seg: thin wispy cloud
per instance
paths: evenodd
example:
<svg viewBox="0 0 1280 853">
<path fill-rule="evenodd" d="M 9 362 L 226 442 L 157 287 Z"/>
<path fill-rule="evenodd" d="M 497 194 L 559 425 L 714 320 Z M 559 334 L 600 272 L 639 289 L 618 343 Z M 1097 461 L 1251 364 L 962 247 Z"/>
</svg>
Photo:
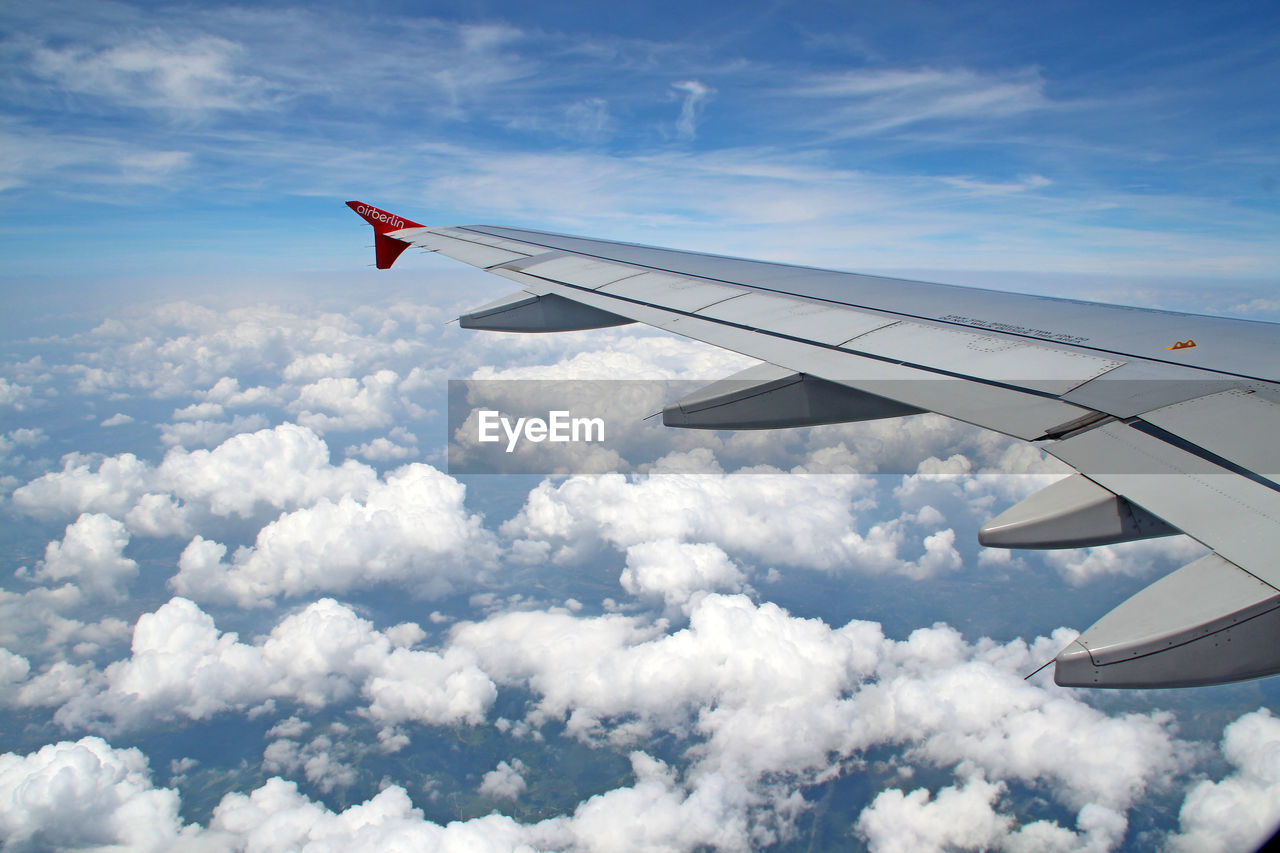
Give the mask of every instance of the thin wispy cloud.
<svg viewBox="0 0 1280 853">
<path fill-rule="evenodd" d="M 672 89 L 683 94 L 679 116 L 676 121 L 676 136 L 683 140 L 692 140 L 696 137 L 699 118 L 706 103 L 716 91 L 712 88 L 696 80 L 691 79 L 672 84 Z"/>
<path fill-rule="evenodd" d="M 924 68 L 862 70 L 833 75 L 820 75 L 794 88 L 794 94 L 803 97 L 829 100 L 831 115 L 851 134 L 872 134 L 932 121 L 983 121 L 1052 108 L 1054 104 L 1045 96 L 1043 76 L 1037 70 L 1019 70 L 1003 74 L 964 68 L 945 70 Z"/>
<path fill-rule="evenodd" d="M 38 47 L 31 53 L 31 72 L 71 92 L 108 100 L 121 106 L 187 112 L 214 110 L 240 111 L 266 108 L 275 98 L 265 80 L 241 69 L 245 52 L 234 42 L 215 36 L 198 36 L 182 41 L 158 30 L 144 37 L 98 49 L 79 47 Z"/>
</svg>

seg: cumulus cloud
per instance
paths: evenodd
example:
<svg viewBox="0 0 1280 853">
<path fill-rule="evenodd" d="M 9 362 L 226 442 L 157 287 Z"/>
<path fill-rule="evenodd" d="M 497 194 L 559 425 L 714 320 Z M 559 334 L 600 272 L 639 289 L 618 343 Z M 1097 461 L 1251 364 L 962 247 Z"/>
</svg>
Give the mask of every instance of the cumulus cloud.
<svg viewBox="0 0 1280 853">
<path fill-rule="evenodd" d="M 13 652 L 6 648 L 0 647 L 0 696 L 7 700 L 11 693 L 12 686 L 26 680 L 30 669 L 30 664 L 26 658 Z"/>
<path fill-rule="evenodd" d="M 129 625 L 114 615 L 103 615 L 96 609 L 92 612 L 98 621 L 84 622 L 71 616 L 91 599 L 78 585 L 68 582 L 54 588 L 38 587 L 19 593 L 0 589 L 0 645 L 20 651 L 29 656 L 51 655 L 56 660 L 66 656 L 68 648 L 72 654 L 86 656 L 94 654 L 103 646 L 116 643 L 128 637 Z"/>
<path fill-rule="evenodd" d="M 46 548 L 44 560 L 38 565 L 34 574 L 36 578 L 55 582 L 70 580 L 96 593 L 119 597 L 127 583 L 137 576 L 138 566 L 134 560 L 123 556 L 123 549 L 129 544 L 129 534 L 124 524 L 102 513 L 84 513 L 73 523 L 67 526 L 61 542 L 50 542 Z"/>
<path fill-rule="evenodd" d="M 326 795 L 336 789 L 348 788 L 357 781 L 356 769 L 345 761 L 349 748 L 346 744 L 323 734 L 304 744 L 286 737 L 271 742 L 264 751 L 263 767 L 267 772 L 293 774 L 301 772 L 307 780 Z"/>
<path fill-rule="evenodd" d="M 406 585 L 424 597 L 439 597 L 469 582 L 477 571 L 493 565 L 498 550 L 493 535 L 483 527 L 480 516 L 466 512 L 463 484 L 427 465 L 417 463 L 395 470 L 368 488 L 363 500 L 348 494 L 336 500 L 322 498 L 306 508 L 287 513 L 260 530 L 253 547 L 238 549 L 230 562 L 225 561 L 226 546 L 195 537 L 183 553 L 172 586 L 181 593 L 213 598 L 231 598 L 244 606 L 258 605 L 277 595 L 297 595 L 316 590 L 342 591 L 356 585 L 394 581 Z"/>
<path fill-rule="evenodd" d="M 1280 827 L 1280 719 L 1276 719 L 1268 709 L 1263 708 L 1240 717 L 1223 729 L 1222 752 L 1233 771 L 1221 780 L 1203 780 L 1190 787 L 1179 813 L 1180 831 L 1168 840 L 1171 849 L 1188 853 L 1212 853 L 1255 849 Z"/>
<path fill-rule="evenodd" d="M 420 364 L 439 362 L 457 350 L 438 340 L 451 333 L 438 325 L 443 309 L 429 305 L 401 303 L 360 307 L 346 313 L 296 312 L 263 304 L 222 311 L 182 301 L 167 303 L 118 319 L 107 320 L 92 331 L 75 339 L 84 349 L 82 361 L 56 368 L 76 378 L 80 393 L 139 392 L 165 398 L 193 400 L 193 405 L 209 404 L 189 414 L 208 421 L 215 405 L 228 409 L 285 405 L 296 398 L 301 387 L 325 378 L 342 378 L 391 369 L 403 374 Z"/>
<path fill-rule="evenodd" d="M 409 722 L 446 725 L 460 722 L 479 723 L 495 695 L 493 685 L 463 649 L 440 654 L 397 646 L 394 640 L 422 636 L 418 630 L 380 632 L 348 608 L 325 598 L 280 621 L 267 636 L 243 644 L 235 633 L 219 632 L 212 618 L 189 600 L 176 597 L 154 612 L 142 615 L 134 628 L 130 657 L 114 662 L 60 708 L 54 718 L 67 728 L 130 729 L 160 720 L 199 720 L 230 711 L 244 712 L 270 699 L 284 699 L 312 708 L 362 695 L 370 700 L 364 712 L 375 721 L 389 726 Z"/>
<path fill-rule="evenodd" d="M 308 505 L 326 496 L 363 496 L 376 481 L 376 474 L 369 468 L 349 460 L 337 466 L 330 464 L 328 446 L 312 431 L 299 425 L 286 423 L 273 428 L 233 436 L 212 450 L 170 451 L 156 471 L 156 482 L 183 500 L 204 503 L 214 515 L 249 517 L 260 502 L 277 508 Z"/>
<path fill-rule="evenodd" d="M 242 390 L 239 381 L 236 377 L 226 376 L 219 380 L 203 394 L 206 400 L 227 408 L 257 405 L 274 405 L 280 402 L 276 392 L 265 386 L 256 386 Z"/>
<path fill-rule="evenodd" d="M 548 542 L 557 561 L 577 560 L 603 543 L 622 549 L 659 539 L 712 542 L 729 553 L 771 565 L 804 566 L 831 572 L 885 572 L 923 578 L 959 567 L 952 530 L 936 530 L 937 514 L 910 513 L 860 530 L 855 505 L 875 490 L 873 479 L 859 476 L 801 476 L 781 474 L 740 475 L 658 473 L 629 480 L 620 474 L 570 478 L 556 485 L 546 480 L 531 492 L 519 514 L 501 528 L 516 544 Z M 908 558 L 909 549 L 923 549 L 918 559 Z"/>
<path fill-rule="evenodd" d="M 741 592 L 746 576 L 718 546 L 702 543 L 683 543 L 668 538 L 654 542 L 632 545 L 626 551 L 626 567 L 619 578 L 623 588 L 635 595 L 656 595 L 662 597 L 670 607 L 686 603 L 697 590 Z"/>
<path fill-rule="evenodd" d="M 1156 574 L 1161 567 L 1172 568 L 1190 563 L 1207 553 L 1207 549 L 1187 536 L 1175 536 L 1150 540 L 1084 549 L 1073 549 L 1045 552 L 1044 561 L 1058 571 L 1067 582 L 1074 586 L 1080 586 L 1098 578 L 1108 576 L 1144 577 Z"/>
<path fill-rule="evenodd" d="M 10 406 L 20 411 L 27 407 L 31 395 L 31 387 L 13 383 L 4 377 L 0 377 L 0 405 Z"/>
<path fill-rule="evenodd" d="M 336 813 L 302 795 L 294 783 L 274 778 L 249 794 L 228 794 L 214 810 L 209 829 L 219 836 L 253 843 L 253 849 L 269 853 L 282 852 L 310 847 L 350 850 L 431 850 L 443 853 L 463 853 L 476 850 L 515 850 L 525 841 L 526 832 L 513 819 L 496 814 L 467 821 L 452 822 L 444 826 L 425 820 L 402 787 L 389 786 L 367 801 Z"/>
<path fill-rule="evenodd" d="M 93 511 L 136 522 L 135 532 L 178 531 L 185 529 L 176 516 L 186 515 L 180 507 L 193 504 L 214 515 L 247 518 L 262 506 L 284 509 L 312 504 L 323 497 L 362 496 L 378 481 L 375 470 L 350 459 L 337 466 L 330 464 L 328 445 L 310 429 L 289 422 L 272 428 L 234 435 L 211 450 L 173 448 L 156 467 L 128 453 L 102 458 L 73 453 L 63 457 L 61 471 L 49 472 L 13 491 L 13 506 L 41 519 Z"/>
<path fill-rule="evenodd" d="M 1186 768 L 1188 760 L 1171 730 L 1172 716 L 1163 713 L 1106 715 L 1088 706 L 1079 694 L 1023 681 L 1021 673 L 1068 642 L 1069 631 L 1027 643 L 968 642 L 946 625 L 915 631 L 905 641 L 886 638 L 875 623 L 855 621 L 841 628 L 792 616 L 774 604 L 755 604 L 741 595 L 709 594 L 690 603 L 688 627 L 669 633 L 661 625 L 618 614 L 586 618 L 551 612 L 506 613 L 455 628 L 452 643 L 475 652 L 482 668 L 498 683 L 528 688 L 538 696 L 527 721 L 563 720 L 568 734 L 591 742 L 632 743 L 660 730 L 690 739 L 688 780 L 719 779 L 747 793 L 738 815 L 762 821 L 766 799 L 773 812 L 800 786 L 825 778 L 869 750 L 887 746 L 904 750 L 903 759 L 994 782 L 964 782 L 956 791 L 930 803 L 928 794 L 897 795 L 897 811 L 909 810 L 931 824 L 954 803 L 995 802 L 997 784 L 1009 779 L 1036 788 L 1077 812 L 1075 827 L 1017 827 L 993 811 L 985 825 L 991 831 L 1027 832 L 1021 838 L 1086 835 L 1106 848 L 1123 838 L 1131 806 Z M 894 803 L 890 794 L 866 818 L 869 837 Z M 804 736 L 778 737 L 783 730 Z"/>
<path fill-rule="evenodd" d="M 77 849 L 117 844 L 132 850 L 163 852 L 193 841 L 200 827 L 184 827 L 179 816 L 179 796 L 176 790 L 153 787 L 146 758 L 138 749 L 116 749 L 95 736 L 49 745 L 25 756 L 9 753 L 0 756 L 0 834 L 14 847 Z"/>
<path fill-rule="evenodd" d="M 219 420 L 205 420 L 183 421 L 160 425 L 161 441 L 164 445 L 171 447 L 175 446 L 187 448 L 209 447 L 215 445 L 234 434 L 259 430 L 267 426 L 269 422 L 267 418 L 260 414 L 247 415 L 236 415 L 231 421 Z"/>
<path fill-rule="evenodd" d="M 61 471 L 48 473 L 13 491 L 11 500 L 16 508 L 38 517 L 50 518 L 86 512 L 102 512 L 120 518 L 145 490 L 152 468 L 131 453 L 97 459 L 85 454 L 73 453 L 63 457 Z M 97 468 L 90 470 L 95 461 Z"/>
<path fill-rule="evenodd" d="M 340 378 L 328 376 L 302 388 L 296 400 L 289 404 L 288 409 L 296 414 L 298 422 L 320 433 L 335 430 L 357 430 L 384 427 L 392 423 L 395 413 L 406 410 L 415 415 L 421 412 L 407 402 L 399 392 L 400 378 L 395 371 L 384 369 L 358 379 L 347 377 Z"/>
<path fill-rule="evenodd" d="M 494 815 L 442 826 L 426 820 L 401 786 L 389 786 L 367 801 L 336 813 L 300 794 L 296 785 L 275 776 L 249 794 L 227 793 L 215 808 L 208 828 L 183 823 L 179 815 L 180 797 L 176 789 L 155 787 L 145 756 L 137 749 L 117 749 L 96 736 L 51 744 L 27 755 L 0 754 L 0 832 L 14 849 L 86 849 L 113 846 L 140 851 L 252 849 L 269 853 L 296 850 L 311 846 L 358 851 L 413 849 L 461 853 L 482 849 L 499 850 L 528 849 L 548 832 L 526 829 L 507 817 Z"/>
<path fill-rule="evenodd" d="M 387 437 L 379 437 L 358 446 L 348 446 L 344 451 L 347 456 L 360 456 L 371 461 L 388 461 L 405 460 L 418 456 L 420 452 L 417 446 L 417 436 L 402 427 L 393 428 Z"/>
<path fill-rule="evenodd" d="M 980 777 L 971 777 L 959 786 L 942 788 L 933 798 L 926 789 L 917 789 L 906 794 L 897 789 L 883 790 L 859 816 L 857 830 L 873 853 L 941 853 L 950 850 L 991 850 L 1008 831 L 1012 820 L 1007 816 L 997 814 L 993 806 L 1003 789 L 1001 785 L 990 783 Z"/>
<path fill-rule="evenodd" d="M 517 758 L 509 762 L 501 760 L 495 769 L 484 774 L 478 790 L 483 795 L 497 799 L 517 799 L 528 787 L 522 774 L 529 769 Z"/>
</svg>

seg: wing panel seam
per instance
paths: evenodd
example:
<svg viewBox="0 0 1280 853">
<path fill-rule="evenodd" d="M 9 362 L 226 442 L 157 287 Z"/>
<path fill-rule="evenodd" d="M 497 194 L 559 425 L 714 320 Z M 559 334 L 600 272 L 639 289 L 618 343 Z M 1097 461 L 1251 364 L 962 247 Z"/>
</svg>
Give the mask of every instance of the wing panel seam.
<svg viewBox="0 0 1280 853">
<path fill-rule="evenodd" d="M 822 349 L 835 351 L 884 363 L 907 367 L 938 375 L 967 381 L 1061 402 L 1089 411 L 1086 407 L 1062 399 L 1056 394 L 971 375 L 901 360 L 876 354 L 847 349 L 835 344 L 828 344 L 783 333 L 698 314 L 666 306 L 656 305 L 632 298 L 545 278 L 529 272 L 525 274 L 551 284 L 598 295 L 644 307 L 664 311 L 673 314 L 714 324 L 743 330 Z"/>
</svg>

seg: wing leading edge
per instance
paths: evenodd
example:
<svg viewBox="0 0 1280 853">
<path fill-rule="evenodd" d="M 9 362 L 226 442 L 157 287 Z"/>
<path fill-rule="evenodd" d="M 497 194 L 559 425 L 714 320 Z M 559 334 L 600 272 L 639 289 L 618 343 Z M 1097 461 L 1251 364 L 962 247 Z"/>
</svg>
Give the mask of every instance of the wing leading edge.
<svg viewBox="0 0 1280 853">
<path fill-rule="evenodd" d="M 707 255 L 495 226 L 425 227 L 359 202 L 348 204 L 374 226 L 378 241 L 379 267 L 411 245 L 453 258 L 516 282 L 519 292 L 459 318 L 465 328 L 534 332 L 562 331 L 640 322 L 748 355 L 762 363 L 667 407 L 663 422 L 680 427 L 752 429 L 853 421 L 931 411 L 1035 443 L 1080 473 L 1038 493 L 984 526 L 979 541 L 995 547 L 1053 548 L 1105 544 L 1184 532 L 1215 552 L 1157 581 L 1107 614 L 1058 656 L 1054 680 L 1069 686 L 1152 687 L 1208 685 L 1280 673 L 1280 459 L 1269 437 L 1280 434 L 1280 327 L 1270 324 L 908 281 Z"/>
</svg>

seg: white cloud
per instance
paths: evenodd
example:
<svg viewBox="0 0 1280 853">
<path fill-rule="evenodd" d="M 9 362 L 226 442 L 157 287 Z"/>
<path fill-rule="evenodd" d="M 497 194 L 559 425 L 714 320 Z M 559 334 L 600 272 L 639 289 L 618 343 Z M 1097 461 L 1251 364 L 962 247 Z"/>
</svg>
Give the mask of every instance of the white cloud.
<svg viewBox="0 0 1280 853">
<path fill-rule="evenodd" d="M 125 521 L 129 529 L 141 535 L 158 537 L 188 535 L 191 524 L 191 511 L 189 507 L 178 502 L 172 495 L 148 493 L 141 496 L 134 507 L 125 515 Z"/>
<path fill-rule="evenodd" d="M 99 425 L 103 427 L 112 427 L 124 425 L 134 422 L 134 417 L 119 412 L 103 420 Z"/>
<path fill-rule="evenodd" d="M 53 582 L 71 580 L 94 592 L 117 597 L 123 594 L 124 588 L 138 573 L 137 562 L 123 556 L 123 550 L 129 542 L 129 534 L 124 524 L 104 514 L 98 513 L 84 513 L 73 523 L 67 526 L 62 542 L 48 542 L 44 559 L 35 570 L 35 577 Z"/>
<path fill-rule="evenodd" d="M 207 402 L 195 403 L 174 411 L 173 416 L 174 420 L 189 421 L 210 420 L 223 417 L 224 409 L 219 403 L 205 401 Z"/>
<path fill-rule="evenodd" d="M 720 548 L 711 544 L 678 542 L 670 538 L 654 542 L 631 545 L 626 552 L 626 567 L 619 578 L 622 586 L 633 595 L 656 595 L 662 597 L 670 607 L 686 603 L 695 592 L 704 590 L 738 592 L 744 587 L 745 575 Z"/>
<path fill-rule="evenodd" d="M 42 428 L 17 428 L 0 435 L 0 459 L 4 459 L 15 447 L 33 447 L 47 441 L 48 437 Z"/>
<path fill-rule="evenodd" d="M 14 649 L 54 644 L 69 639 L 65 630 L 71 622 L 60 615 L 80 605 L 86 599 L 83 591 L 73 584 L 67 583 L 55 588 L 38 587 L 21 593 L 0 589 L 0 645 Z"/>
<path fill-rule="evenodd" d="M 395 371 L 383 369 L 360 379 L 327 377 L 303 387 L 295 400 L 287 408 L 296 414 L 298 422 L 320 433 L 332 430 L 351 430 L 372 429 L 389 425 L 397 412 L 405 410 L 406 402 L 398 392 L 400 377 Z"/>
<path fill-rule="evenodd" d="M 146 758 L 138 749 L 115 749 L 99 738 L 89 736 L 78 741 L 54 743 L 25 756 L 9 753 L 0 755 L 0 834 L 14 847 L 77 849 L 117 844 L 129 850 L 165 852 L 193 841 L 200 827 L 183 827 L 178 812 L 180 799 L 176 790 L 153 788 Z"/>
<path fill-rule="evenodd" d="M 258 405 L 274 405 L 280 402 L 275 391 L 264 386 L 255 386 L 241 391 L 239 380 L 234 377 L 221 377 L 205 394 L 206 400 L 231 408 Z"/>
<path fill-rule="evenodd" d="M 380 632 L 348 608 L 325 598 L 280 621 L 267 636 L 243 644 L 235 633 L 220 633 L 211 617 L 188 599 L 174 598 L 154 612 L 142 615 L 134 627 L 130 657 L 108 665 L 99 678 L 82 672 L 80 690 L 68 697 L 54 718 L 67 728 L 130 729 L 172 719 L 200 720 L 231 711 L 243 713 L 271 699 L 283 699 L 314 708 L 363 696 L 370 700 L 364 714 L 386 727 L 410 722 L 440 725 L 480 722 L 496 695 L 492 682 L 475 667 L 472 656 L 464 650 L 447 651 L 444 655 L 396 646 L 392 639 L 420 636 L 420 632 Z"/>
<path fill-rule="evenodd" d="M 721 776 L 704 776 L 688 787 L 678 784 L 674 769 L 640 751 L 630 754 L 635 784 L 596 795 L 577 807 L 572 817 L 553 819 L 533 828 L 533 836 L 552 849 L 619 850 L 749 850 L 777 840 L 765 825 L 751 825 L 747 813 L 754 798 L 743 786 Z"/>
<path fill-rule="evenodd" d="M 350 459 L 337 466 L 330 464 L 327 444 L 307 428 L 287 423 L 268 429 L 234 435 L 212 450 L 172 448 L 158 466 L 152 466 L 129 453 L 99 459 L 75 453 L 64 456 L 62 470 L 48 473 L 14 490 L 12 498 L 15 507 L 37 517 L 49 518 L 85 512 L 101 512 L 120 519 L 133 517 L 140 523 L 135 532 L 180 528 L 175 518 L 161 523 L 155 514 L 175 515 L 179 500 L 185 506 L 197 505 L 214 515 L 247 518 L 264 505 L 282 509 L 312 504 L 325 496 L 364 496 L 378 479 L 375 470 Z"/>
<path fill-rule="evenodd" d="M 906 794 L 896 788 L 882 791 L 858 817 L 857 832 L 866 840 L 871 853 L 929 853 L 959 850 L 987 850 L 995 848 L 1009 830 L 1013 819 L 995 812 L 994 805 L 1002 792 L 1002 785 L 990 783 L 980 777 L 970 777 L 960 786 L 943 788 L 932 798 L 926 789 L 917 789 Z"/>
<path fill-rule="evenodd" d="M 1101 577 L 1114 576 L 1142 577 L 1153 575 L 1162 567 L 1174 568 L 1191 562 L 1208 552 L 1206 548 L 1187 536 L 1175 536 L 1085 549 L 1073 549 L 1050 551 L 1044 554 L 1044 561 L 1058 571 L 1067 582 L 1074 586 L 1080 586 Z"/>
<path fill-rule="evenodd" d="M 854 503 L 875 489 L 871 477 L 781 474 L 732 475 L 660 473 L 628 479 L 620 475 L 571 477 L 556 485 L 546 480 L 530 493 L 520 513 L 501 528 L 520 547 L 522 542 L 550 542 L 557 561 L 577 560 L 603 542 L 620 549 L 659 539 L 710 541 L 729 553 L 771 565 L 802 566 L 832 572 L 885 572 L 925 577 L 954 569 L 961 563 L 954 547 L 954 532 L 933 527 L 936 514 L 911 513 L 861 530 Z M 908 549 L 924 549 L 916 560 L 903 555 Z"/>
<path fill-rule="evenodd" d="M 715 94 L 715 90 L 697 80 L 691 79 L 671 84 L 674 90 L 683 94 L 680 113 L 676 123 L 676 136 L 683 140 L 693 140 L 697 134 L 697 126 L 702 111 L 710 97 Z"/>
<path fill-rule="evenodd" d="M 30 670 L 29 661 L 24 657 L 15 653 L 4 647 L 0 647 L 0 696 L 8 700 L 13 686 L 26 680 Z"/>
<path fill-rule="evenodd" d="M 31 395 L 31 387 L 12 383 L 4 377 L 0 377 L 0 405 L 11 406 L 20 411 L 24 410 Z"/>
<path fill-rule="evenodd" d="M 372 469 L 349 460 L 337 466 L 330 465 L 328 446 L 308 428 L 286 423 L 273 428 L 233 436 L 212 450 L 170 451 L 156 471 L 156 481 L 185 501 L 205 503 L 214 515 L 249 517 L 260 502 L 278 508 L 309 505 L 326 496 L 364 496 L 376 481 L 376 474 Z"/>
<path fill-rule="evenodd" d="M 48 473 L 15 490 L 12 495 L 12 502 L 18 509 L 38 517 L 49 518 L 86 512 L 102 512 L 120 518 L 145 490 L 151 467 L 130 453 L 98 459 L 96 469 L 90 470 L 94 457 L 74 452 L 63 457 L 61 471 Z"/>
<path fill-rule="evenodd" d="M 960 69 L 943 70 L 923 68 L 911 70 L 887 69 L 860 70 L 815 77 L 795 89 L 795 95 L 828 99 L 839 103 L 823 110 L 822 115 L 846 133 L 864 134 L 879 133 L 933 120 L 991 121 L 998 118 L 1054 107 L 1044 93 L 1044 81 L 1038 71 L 1027 70 L 999 75 Z"/>
<path fill-rule="evenodd" d="M 1267 709 L 1263 708 L 1238 718 L 1223 730 L 1222 753 L 1232 767 L 1230 775 L 1216 781 L 1206 779 L 1195 784 L 1188 791 L 1179 814 L 1181 832 L 1168 839 L 1169 849 L 1191 853 L 1213 853 L 1255 849 L 1280 827 L 1280 721 Z"/>
<path fill-rule="evenodd" d="M 964 779 L 979 777 L 994 786 L 1014 779 L 1076 811 L 1075 829 L 1046 824 L 1019 826 L 992 811 L 984 820 L 985 832 L 1007 828 L 1021 844 L 1040 838 L 1084 838 L 1104 849 L 1124 838 L 1129 808 L 1186 769 L 1191 758 L 1171 733 L 1172 715 L 1162 713 L 1105 715 L 1084 703 L 1082 694 L 1023 681 L 1022 674 L 1068 641 L 1065 629 L 1028 647 L 1022 640 L 1001 645 L 985 639 L 970 644 L 945 625 L 913 632 L 905 641 L 886 639 L 874 623 L 856 621 L 838 629 L 738 596 L 710 594 L 690 602 L 688 627 L 668 634 L 665 625 L 614 614 L 588 618 L 550 612 L 505 613 L 454 628 L 451 647 L 467 648 L 496 682 L 531 689 L 538 697 L 526 720 L 536 726 L 548 719 L 563 720 L 568 734 L 592 742 L 633 743 L 658 730 L 689 738 L 687 785 L 718 779 L 726 796 L 733 792 L 743 821 L 787 820 L 781 805 L 799 787 L 828 777 L 870 750 L 884 746 L 903 750 L 898 760 L 954 769 Z M 995 788 L 969 781 L 938 802 L 928 803 L 926 794 L 898 795 L 926 825 L 915 828 L 927 838 L 951 804 L 995 801 Z M 876 808 L 888 811 L 892 794 Z"/>
<path fill-rule="evenodd" d="M 485 773 L 478 790 L 483 795 L 496 799 L 516 800 L 528 787 L 522 774 L 526 772 L 528 768 L 517 758 L 509 762 L 501 760 L 494 770 Z"/>
<path fill-rule="evenodd" d="M 348 494 L 335 501 L 324 497 L 307 507 L 283 515 L 260 530 L 253 547 L 238 549 L 230 563 L 224 562 L 226 547 L 196 537 L 179 560 L 179 572 L 170 583 L 180 593 L 212 598 L 230 598 L 245 606 L 258 605 L 277 595 L 298 595 L 317 590 L 338 591 L 369 583 L 400 582 L 424 597 L 438 597 L 471 582 L 477 571 L 492 566 L 498 554 L 493 535 L 483 527 L 480 517 L 467 512 L 464 502 L 465 486 L 428 465 L 414 463 L 396 470 L 368 488 L 363 498 Z"/>
<path fill-rule="evenodd" d="M 513 819 L 496 814 L 442 826 L 425 820 L 401 786 L 387 787 L 369 800 L 336 814 L 299 793 L 295 784 L 274 777 L 248 795 L 235 793 L 226 795 L 214 810 L 209 826 L 211 833 L 234 839 L 262 853 L 280 853 L 307 848 L 359 851 L 396 850 L 428 850 L 443 853 L 464 853 L 521 849 L 527 834 Z"/>
<path fill-rule="evenodd" d="M 180 112 L 253 109 L 265 106 L 268 100 L 262 79 L 236 71 L 236 60 L 241 51 L 235 43 L 217 36 L 201 36 L 179 41 L 157 29 L 142 37 L 99 49 L 82 46 L 40 47 L 31 56 L 32 70 L 69 91 L 110 99 L 127 106 L 162 109 Z"/>
<path fill-rule="evenodd" d="M 317 352 L 298 356 L 283 369 L 282 375 L 286 380 L 295 381 L 303 380 L 320 381 L 327 379 L 346 378 L 354 366 L 354 359 L 342 353 Z M 320 394 L 324 389 L 314 389 L 312 393 Z"/>
<path fill-rule="evenodd" d="M 269 424 L 268 418 L 260 414 L 247 415 L 237 415 L 230 421 L 197 420 L 192 422 L 179 422 L 160 425 L 161 441 L 164 445 L 171 447 L 176 446 L 186 448 L 210 447 L 237 433 L 244 433 L 262 429 Z"/>
<path fill-rule="evenodd" d="M 482 365 L 474 370 L 470 378 L 477 380 L 640 380 L 713 380 L 743 369 L 756 362 L 738 354 L 699 342 L 665 334 L 609 331 L 561 336 L 564 354 L 552 363 L 510 363 L 510 353 L 505 353 L 505 366 Z"/>
<path fill-rule="evenodd" d="M 356 782 L 357 774 L 354 767 L 344 761 L 349 751 L 341 741 L 337 743 L 327 735 L 320 735 L 305 744 L 286 738 L 273 741 L 265 748 L 263 767 L 267 772 L 297 774 L 300 770 L 308 781 L 327 794 L 336 789 L 348 788 Z"/>
<path fill-rule="evenodd" d="M 359 456 L 371 461 L 389 461 L 410 459 L 419 456 L 420 452 L 416 446 L 416 440 L 413 436 L 406 433 L 405 437 L 409 440 L 407 445 L 399 444 L 386 437 L 379 437 L 360 445 L 348 446 L 343 452 L 348 456 Z"/>
</svg>

